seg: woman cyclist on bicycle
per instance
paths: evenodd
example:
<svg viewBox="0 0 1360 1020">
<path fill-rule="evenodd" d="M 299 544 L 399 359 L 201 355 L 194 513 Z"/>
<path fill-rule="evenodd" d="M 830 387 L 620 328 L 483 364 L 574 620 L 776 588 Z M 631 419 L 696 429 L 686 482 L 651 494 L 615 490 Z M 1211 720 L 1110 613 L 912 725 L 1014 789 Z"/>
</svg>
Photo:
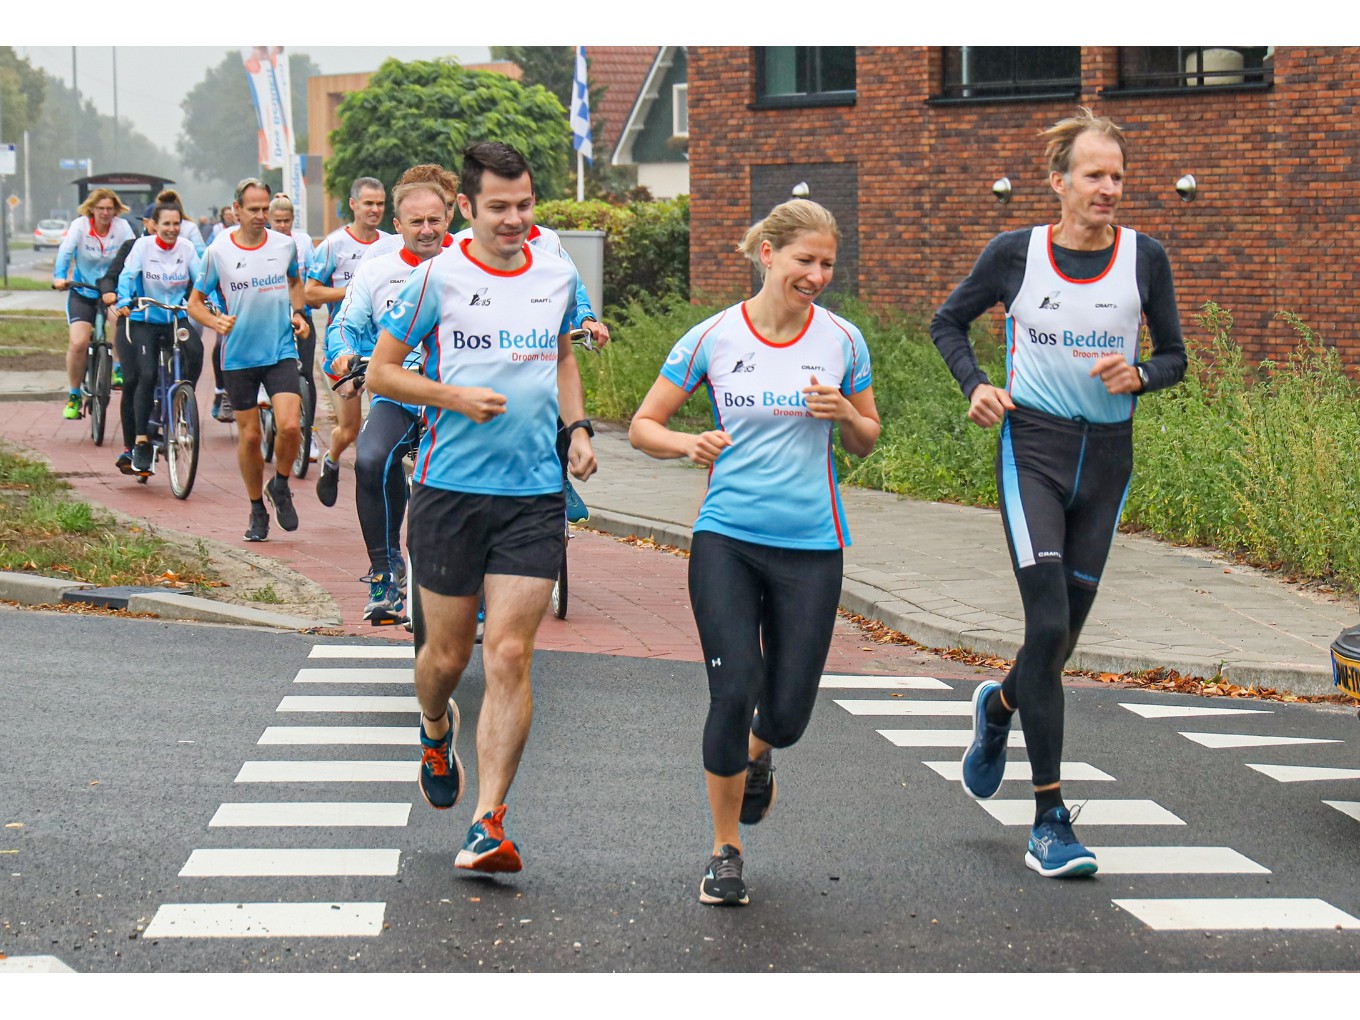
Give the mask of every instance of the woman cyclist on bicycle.
<svg viewBox="0 0 1360 1020">
<path fill-rule="evenodd" d="M 116 339 L 118 355 L 124 367 L 124 389 L 120 408 L 126 449 L 116 460 L 116 466 L 126 474 L 148 475 L 153 469 L 153 452 L 146 435 L 157 381 L 159 350 L 172 344 L 177 325 L 188 326 L 187 318 L 154 306 L 139 310 L 132 307 L 137 297 L 146 296 L 166 304 L 183 305 L 202 264 L 191 242 L 180 236 L 182 214 L 177 203 L 161 203 L 153 211 L 154 231 L 134 242 L 118 280 L 117 314 L 130 316 L 127 335 L 119 334 Z M 184 355 L 188 381 L 196 385 L 203 364 L 203 346 L 191 330 Z"/>
<path fill-rule="evenodd" d="M 78 419 L 81 415 L 81 383 L 85 373 L 87 356 L 99 305 L 98 283 L 121 244 L 134 236 L 132 228 L 120 215 L 130 211 L 113 190 L 97 187 L 78 208 L 80 217 L 72 221 L 58 251 L 54 265 L 52 288 L 59 290 L 69 290 L 67 312 L 69 328 L 69 345 L 66 360 L 69 394 L 63 413 L 65 419 Z M 113 304 L 112 296 L 104 296 L 103 303 Z"/>
<path fill-rule="evenodd" d="M 800 739 L 810 719 L 834 628 L 842 580 L 843 547 L 851 543 L 835 479 L 832 442 L 836 430 L 847 453 L 861 458 L 871 453 L 881 431 L 873 395 L 869 353 L 859 328 L 814 302 L 831 282 L 840 232 L 830 212 L 812 201 L 797 199 L 781 204 L 748 231 L 739 247 L 764 279 L 758 295 L 708 318 L 679 339 L 633 419 L 628 437 L 635 447 L 656 458 L 684 458 L 709 468 L 709 488 L 693 528 L 689 578 L 691 602 L 707 667 L 710 701 L 701 747 L 713 828 L 713 854 L 700 886 L 701 903 L 738 905 L 747 903 L 739 823 L 756 824 L 767 814 L 776 797 L 770 749 L 789 747 Z M 700 384 L 706 384 L 716 418 L 714 429 L 695 435 L 670 429 L 667 423 Z"/>
</svg>

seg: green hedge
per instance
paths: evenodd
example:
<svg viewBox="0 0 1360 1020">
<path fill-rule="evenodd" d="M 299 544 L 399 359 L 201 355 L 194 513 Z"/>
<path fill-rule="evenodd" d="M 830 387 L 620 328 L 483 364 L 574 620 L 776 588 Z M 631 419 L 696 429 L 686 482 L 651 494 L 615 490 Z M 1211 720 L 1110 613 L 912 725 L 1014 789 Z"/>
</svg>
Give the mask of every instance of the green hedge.
<svg viewBox="0 0 1360 1020">
<path fill-rule="evenodd" d="M 598 200 L 581 202 L 558 200 L 539 203 L 536 210 L 536 221 L 555 230 L 602 230 L 606 233 L 603 275 L 603 301 L 606 306 L 621 306 L 633 301 L 646 301 L 689 296 L 689 200 L 687 195 L 672 199 L 615 205 Z"/>
<path fill-rule="evenodd" d="M 1183 384 L 1141 399 L 1135 419 L 1135 472 L 1124 514 L 1125 526 L 1175 542 L 1218 547 L 1260 565 L 1287 569 L 1306 579 L 1328 581 L 1356 592 L 1360 587 L 1360 387 L 1350 380 L 1339 360 L 1295 315 L 1281 314 L 1299 340 L 1288 361 L 1250 367 L 1231 337 L 1231 315 L 1208 303 L 1187 340 L 1189 367 Z M 875 396 L 884 427 L 876 450 L 862 461 L 839 455 L 842 481 L 925 499 L 995 507 L 997 500 L 993 469 L 997 429 L 983 430 L 966 421 L 966 402 L 930 340 L 925 320 L 894 311 L 876 312 L 852 302 L 839 311 L 862 328 L 873 359 Z M 673 343 L 690 327 L 718 309 L 670 299 L 607 309 L 615 340 L 600 358 L 582 359 L 589 405 L 596 416 L 626 423 L 653 382 Z M 993 379 L 1004 378 L 1004 350 L 979 326 L 973 338 L 981 363 Z M 708 428 L 713 417 L 702 389 L 685 406 L 675 424 L 688 429 Z"/>
</svg>

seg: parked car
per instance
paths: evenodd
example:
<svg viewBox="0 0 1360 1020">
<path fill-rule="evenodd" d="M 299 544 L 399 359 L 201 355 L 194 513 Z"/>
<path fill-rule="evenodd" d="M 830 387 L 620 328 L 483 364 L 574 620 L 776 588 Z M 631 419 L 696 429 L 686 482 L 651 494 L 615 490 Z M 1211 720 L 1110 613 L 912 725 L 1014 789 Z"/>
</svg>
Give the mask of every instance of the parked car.
<svg viewBox="0 0 1360 1020">
<path fill-rule="evenodd" d="M 65 236 L 68 224 L 65 220 L 48 218 L 39 221 L 34 231 L 33 240 L 33 247 L 36 252 L 47 248 L 57 249 Z"/>
</svg>

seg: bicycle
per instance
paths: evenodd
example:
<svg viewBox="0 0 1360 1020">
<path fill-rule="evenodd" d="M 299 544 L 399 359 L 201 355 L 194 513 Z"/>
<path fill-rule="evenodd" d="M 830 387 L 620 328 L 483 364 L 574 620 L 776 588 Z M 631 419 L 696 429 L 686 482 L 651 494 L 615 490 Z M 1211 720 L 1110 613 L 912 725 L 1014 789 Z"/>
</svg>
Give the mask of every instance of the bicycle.
<svg viewBox="0 0 1360 1020">
<path fill-rule="evenodd" d="M 151 414 L 147 427 L 147 438 L 153 449 L 152 474 L 158 457 L 166 459 L 172 495 L 181 500 L 188 498 L 194 484 L 201 440 L 196 392 L 184 372 L 184 347 L 191 334 L 186 325 L 175 326 L 173 344 L 158 351 L 158 369 Z M 186 305 L 169 305 L 148 297 L 139 297 L 134 300 L 138 311 L 154 306 L 175 314 L 177 318 L 188 315 Z M 149 476 L 138 474 L 138 482 L 145 484 Z"/>
<path fill-rule="evenodd" d="M 89 416 L 91 437 L 96 446 L 103 446 L 107 419 L 107 409 L 112 389 L 112 370 L 114 359 L 112 346 L 107 336 L 107 309 L 97 288 L 71 280 L 69 288 L 93 293 L 96 303 L 96 315 L 87 352 L 87 360 L 84 377 L 81 384 L 81 417 Z"/>
<path fill-rule="evenodd" d="M 564 509 L 564 528 L 565 536 L 562 557 L 550 596 L 550 608 L 557 619 L 566 619 L 569 598 L 568 545 L 572 537 L 570 511 Z M 557 449 L 562 471 L 564 494 L 570 487 L 567 453 L 570 439 L 562 430 L 566 425 L 559 418 L 559 429 L 557 439 Z M 572 346 L 599 355 L 603 350 L 594 344 L 592 334 L 584 329 L 574 329 L 569 332 L 568 336 Z"/>
<path fill-rule="evenodd" d="M 292 466 L 292 475 L 299 479 L 304 478 L 309 470 L 312 435 L 314 425 L 310 408 L 310 385 L 305 374 L 303 365 L 300 359 L 298 364 L 301 404 L 300 420 L 301 436 L 298 451 Z M 266 463 L 273 460 L 276 441 L 276 425 L 269 396 L 261 387 L 258 398 L 261 432 L 261 452 Z"/>
</svg>

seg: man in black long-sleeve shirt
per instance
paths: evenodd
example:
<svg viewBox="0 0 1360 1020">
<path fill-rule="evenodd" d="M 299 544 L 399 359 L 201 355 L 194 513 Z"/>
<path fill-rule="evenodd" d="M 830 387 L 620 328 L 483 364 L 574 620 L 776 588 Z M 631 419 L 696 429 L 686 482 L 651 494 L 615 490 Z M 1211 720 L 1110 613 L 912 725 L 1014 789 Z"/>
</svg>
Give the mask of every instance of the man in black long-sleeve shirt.
<svg viewBox="0 0 1360 1020">
<path fill-rule="evenodd" d="M 974 738 L 963 759 L 963 786 L 974 798 L 992 797 L 1003 779 L 1012 713 L 1020 706 L 1037 807 L 1025 862 L 1046 878 L 1095 874 L 1097 858 L 1077 840 L 1059 788 L 1064 716 L 1061 674 L 1095 598 L 1127 490 L 1132 467 L 1132 418 L 1137 395 L 1176 384 L 1185 372 L 1186 360 L 1169 261 L 1159 242 L 1113 222 L 1123 189 L 1125 141 L 1119 127 L 1085 109 L 1047 130 L 1050 183 L 1062 203 L 1059 223 L 1003 233 L 989 243 L 968 277 L 957 287 L 931 321 L 932 338 L 969 401 L 968 418 L 983 428 L 1001 424 L 997 458 L 998 491 L 1008 544 L 1025 612 L 1025 641 L 1004 683 L 981 683 L 973 696 Z M 994 385 L 979 366 L 967 336 L 970 324 L 999 301 L 1006 309 L 1007 370 L 1004 386 Z M 1139 361 L 1139 328 L 1145 316 L 1153 344 L 1152 356 Z"/>
</svg>

